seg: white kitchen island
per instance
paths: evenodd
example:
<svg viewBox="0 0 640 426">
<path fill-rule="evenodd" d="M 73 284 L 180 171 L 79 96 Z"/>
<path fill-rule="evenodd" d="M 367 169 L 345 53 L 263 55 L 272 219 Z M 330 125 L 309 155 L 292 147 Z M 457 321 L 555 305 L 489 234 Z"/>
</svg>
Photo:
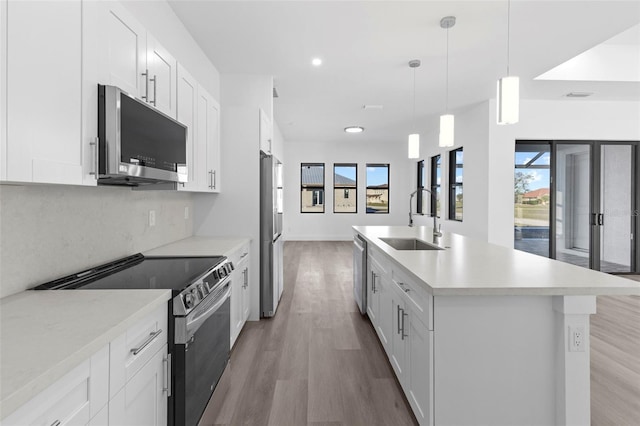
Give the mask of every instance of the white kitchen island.
<svg viewBox="0 0 640 426">
<path fill-rule="evenodd" d="M 452 425 L 590 425 L 590 409 L 589 316 L 596 312 L 596 295 L 640 295 L 640 283 L 445 232 L 436 243 L 442 250 L 395 250 L 381 238 L 417 239 L 433 244 L 432 227 L 354 226 L 353 230 L 367 242 L 367 312 L 420 424 Z"/>
</svg>

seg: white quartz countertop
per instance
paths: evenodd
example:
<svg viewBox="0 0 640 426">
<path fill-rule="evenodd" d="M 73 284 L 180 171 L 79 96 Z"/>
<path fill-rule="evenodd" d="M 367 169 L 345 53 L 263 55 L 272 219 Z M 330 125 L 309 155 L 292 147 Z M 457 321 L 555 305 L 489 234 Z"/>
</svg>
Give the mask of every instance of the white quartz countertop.
<svg viewBox="0 0 640 426">
<path fill-rule="evenodd" d="M 250 238 L 242 237 L 235 238 L 221 237 L 205 237 L 195 236 L 180 240 L 142 253 L 147 257 L 160 256 L 206 256 L 223 255 L 228 257 L 233 253 L 241 248 L 245 244 L 251 242 Z"/>
<path fill-rule="evenodd" d="M 30 290 L 0 299 L 0 419 L 4 418 L 73 369 L 156 308 L 170 299 L 171 290 L 110 290 L 34 291 Z"/>
<path fill-rule="evenodd" d="M 392 262 L 400 266 L 417 280 L 423 283 L 427 291 L 433 295 L 454 296 L 471 295 L 540 295 L 544 296 L 561 295 L 640 295 L 640 283 L 627 279 L 595 271 L 524 252 L 484 242 L 452 233 L 444 233 L 438 244 L 445 250 L 410 251 L 396 250 L 384 242 L 379 238 L 415 238 L 433 244 L 432 227 L 384 226 L 353 226 L 354 231 L 389 257 Z"/>
</svg>

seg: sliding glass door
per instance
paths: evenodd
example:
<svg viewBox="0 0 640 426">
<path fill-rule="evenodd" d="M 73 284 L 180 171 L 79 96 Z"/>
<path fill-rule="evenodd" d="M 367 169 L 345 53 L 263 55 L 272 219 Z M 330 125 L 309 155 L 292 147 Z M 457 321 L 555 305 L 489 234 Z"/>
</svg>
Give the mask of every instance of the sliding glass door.
<svg viewBox="0 0 640 426">
<path fill-rule="evenodd" d="M 634 161 L 635 154 L 633 145 L 623 144 L 600 144 L 599 202 L 598 211 L 593 221 L 596 232 L 596 243 L 599 247 L 599 255 L 595 260 L 594 268 L 606 272 L 633 272 L 634 248 L 633 238 L 636 218 L 638 213 L 633 197 L 638 180 L 634 178 Z"/>
<path fill-rule="evenodd" d="M 555 258 L 562 261 L 585 267 L 591 267 L 591 230 L 590 220 L 592 208 L 591 204 L 592 182 L 591 170 L 592 166 L 592 143 L 556 143 L 554 153 L 554 166 L 555 176 L 553 188 L 554 192 L 553 212 L 554 232 L 554 237 L 551 248 Z"/>
<path fill-rule="evenodd" d="M 640 142 L 562 141 L 520 141 L 516 144 L 515 185 L 515 248 L 580 266 L 611 273 L 640 272 L 640 245 L 635 237 L 640 227 Z"/>
</svg>

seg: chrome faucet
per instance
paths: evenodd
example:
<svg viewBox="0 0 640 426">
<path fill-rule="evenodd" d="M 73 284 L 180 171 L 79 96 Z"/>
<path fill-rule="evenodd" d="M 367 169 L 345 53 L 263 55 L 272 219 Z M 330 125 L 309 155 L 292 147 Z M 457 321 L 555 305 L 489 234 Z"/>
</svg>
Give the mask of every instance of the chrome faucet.
<svg viewBox="0 0 640 426">
<path fill-rule="evenodd" d="M 429 193 L 433 199 L 436 205 L 437 201 L 436 195 L 426 188 L 421 188 L 423 189 L 418 189 L 414 191 L 410 194 L 409 209 L 409 227 L 413 227 L 413 221 L 412 204 L 413 198 L 419 191 L 423 191 Z M 433 234 L 434 240 L 442 236 L 442 233 L 440 227 L 437 223 L 437 214 L 434 212 L 432 212 L 433 222 Z"/>
</svg>

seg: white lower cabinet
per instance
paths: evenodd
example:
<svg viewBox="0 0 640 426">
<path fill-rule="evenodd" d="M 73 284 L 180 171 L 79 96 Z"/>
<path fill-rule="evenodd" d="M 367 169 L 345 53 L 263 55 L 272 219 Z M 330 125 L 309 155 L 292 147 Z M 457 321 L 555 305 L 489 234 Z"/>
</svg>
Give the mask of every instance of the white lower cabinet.
<svg viewBox="0 0 640 426">
<path fill-rule="evenodd" d="M 367 312 L 382 343 L 394 371 L 420 425 L 433 425 L 434 421 L 433 409 L 434 399 L 433 354 L 433 297 L 425 292 L 420 286 L 407 277 L 403 271 L 386 260 L 383 255 L 373 250 L 369 250 L 369 267 Z"/>
<path fill-rule="evenodd" d="M 230 342 L 232 348 L 245 323 L 249 316 L 250 304 L 250 295 L 249 284 L 250 280 L 249 273 L 250 256 L 249 251 L 249 244 L 247 244 L 229 257 L 235 268 L 231 278 L 231 319 Z"/>
<path fill-rule="evenodd" d="M 167 402 L 170 379 L 170 361 L 167 356 L 167 305 L 164 304 L 129 328 L 125 333 L 115 339 L 29 401 L 2 421 L 2 426 L 47 425 L 61 426 L 72 425 L 83 425 L 98 426 L 155 425 L 162 426 L 167 424 Z"/>
<path fill-rule="evenodd" d="M 108 345 L 68 373 L 9 416 L 2 422 L 2 426 L 25 425 L 86 425 L 91 421 L 93 416 L 101 412 L 100 410 L 107 407 L 108 385 Z"/>
<path fill-rule="evenodd" d="M 162 349 L 155 354 L 125 385 L 109 402 L 109 424 L 125 426 L 130 425 L 167 425 L 167 391 L 169 382 L 167 366 L 167 345 L 165 344 Z"/>
</svg>

